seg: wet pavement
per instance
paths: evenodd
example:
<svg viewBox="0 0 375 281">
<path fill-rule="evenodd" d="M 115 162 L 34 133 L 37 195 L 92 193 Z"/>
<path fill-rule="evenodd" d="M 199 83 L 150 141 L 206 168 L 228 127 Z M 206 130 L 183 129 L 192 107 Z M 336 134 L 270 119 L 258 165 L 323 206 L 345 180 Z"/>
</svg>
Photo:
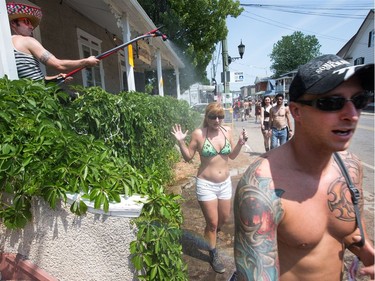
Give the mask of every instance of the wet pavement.
<svg viewBox="0 0 375 281">
<path fill-rule="evenodd" d="M 219 274 L 213 271 L 209 263 L 209 257 L 207 249 L 207 245 L 203 237 L 205 222 L 199 205 L 196 199 L 193 174 L 189 173 L 185 179 L 179 182 L 179 191 L 184 199 L 182 207 L 184 217 L 182 245 L 184 254 L 183 258 L 188 267 L 189 280 L 200 281 L 228 281 L 235 270 L 233 254 L 234 228 L 234 221 L 232 212 L 229 221 L 218 234 L 217 247 L 221 257 L 226 267 L 225 273 Z M 253 158 L 258 156 L 264 152 L 263 138 L 260 131 L 260 124 L 255 122 L 254 117 L 246 121 L 234 121 L 233 126 L 236 140 L 244 127 L 247 130 L 249 138 L 248 144 L 243 147 L 241 153 L 236 159 L 229 162 L 233 189 L 234 194 L 238 182 Z M 374 194 L 367 194 L 365 197 L 365 219 L 370 240 L 374 242 Z M 351 261 L 353 257 L 349 252 L 345 257 L 345 260 Z M 358 278 L 357 281 L 369 280 L 365 278 L 362 279 Z M 187 165 L 197 165 L 197 163 Z M 347 280 L 346 276 L 343 280 Z"/>
</svg>

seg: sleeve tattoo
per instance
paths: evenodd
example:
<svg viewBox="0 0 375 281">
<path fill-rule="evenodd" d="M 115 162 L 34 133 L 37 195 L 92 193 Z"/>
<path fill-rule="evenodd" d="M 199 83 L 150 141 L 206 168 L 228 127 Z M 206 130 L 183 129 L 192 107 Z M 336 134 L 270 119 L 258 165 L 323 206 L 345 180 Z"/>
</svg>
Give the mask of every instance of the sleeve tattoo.
<svg viewBox="0 0 375 281">
<path fill-rule="evenodd" d="M 51 57 L 51 53 L 50 52 L 46 50 L 42 55 L 40 58 L 40 60 L 43 64 L 47 64 L 46 63 L 49 59 Z"/>
<path fill-rule="evenodd" d="M 271 178 L 260 177 L 257 173 L 258 168 L 262 160 L 262 158 L 251 165 L 239 183 L 236 192 L 234 204 L 235 230 L 235 239 L 234 252 L 236 265 L 238 276 L 238 280 L 268 280 L 266 281 L 278 280 L 279 276 L 279 268 L 277 248 L 277 227 L 282 215 L 282 211 L 280 199 L 284 191 L 275 189 L 271 186 L 273 182 Z"/>
</svg>

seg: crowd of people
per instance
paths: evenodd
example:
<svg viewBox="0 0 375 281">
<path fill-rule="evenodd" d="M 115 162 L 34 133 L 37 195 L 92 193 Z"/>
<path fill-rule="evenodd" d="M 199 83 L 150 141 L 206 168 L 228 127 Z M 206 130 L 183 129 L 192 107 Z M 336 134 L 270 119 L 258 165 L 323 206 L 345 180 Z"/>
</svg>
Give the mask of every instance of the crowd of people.
<svg viewBox="0 0 375 281">
<path fill-rule="evenodd" d="M 265 95 L 262 100 L 257 100 L 253 101 L 250 97 L 243 100 L 238 100 L 233 103 L 233 116 L 234 120 L 239 121 L 239 120 L 244 121 L 250 120 L 253 105 L 254 107 L 254 115 L 256 124 L 259 122 L 264 141 L 264 147 L 266 152 L 283 144 L 293 136 L 292 123 L 289 108 L 285 103 L 283 94 L 278 94 L 274 96 L 270 95 Z"/>
</svg>

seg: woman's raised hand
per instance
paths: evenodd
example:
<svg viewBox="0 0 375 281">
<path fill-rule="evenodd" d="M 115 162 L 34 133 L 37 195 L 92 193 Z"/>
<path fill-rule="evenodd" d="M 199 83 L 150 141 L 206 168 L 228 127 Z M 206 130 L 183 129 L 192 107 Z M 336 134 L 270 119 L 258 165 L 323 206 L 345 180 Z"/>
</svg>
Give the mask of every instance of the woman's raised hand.
<svg viewBox="0 0 375 281">
<path fill-rule="evenodd" d="M 188 130 L 183 133 L 181 129 L 181 125 L 179 124 L 175 124 L 172 128 L 172 133 L 175 137 L 177 140 L 178 141 L 184 140 L 185 139 L 188 132 Z"/>
</svg>

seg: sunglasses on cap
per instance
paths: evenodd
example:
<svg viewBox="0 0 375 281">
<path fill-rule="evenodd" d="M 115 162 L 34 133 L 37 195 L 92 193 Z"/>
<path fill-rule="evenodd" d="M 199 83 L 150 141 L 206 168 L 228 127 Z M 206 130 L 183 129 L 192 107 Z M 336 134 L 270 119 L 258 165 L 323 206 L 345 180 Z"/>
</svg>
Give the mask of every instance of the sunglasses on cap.
<svg viewBox="0 0 375 281">
<path fill-rule="evenodd" d="M 224 119 L 224 115 L 208 115 L 208 119 L 212 120 L 216 120 L 218 117 L 220 120 Z"/>
<path fill-rule="evenodd" d="M 340 110 L 345 106 L 346 102 L 347 102 L 351 101 L 354 105 L 356 109 L 364 109 L 368 104 L 369 100 L 373 95 L 371 92 L 365 91 L 355 96 L 350 99 L 347 99 L 343 97 L 337 96 L 332 96 L 320 98 L 313 100 L 309 101 L 305 100 L 301 100 L 295 101 L 298 103 L 308 105 L 313 107 L 322 111 L 336 111 Z"/>
</svg>

